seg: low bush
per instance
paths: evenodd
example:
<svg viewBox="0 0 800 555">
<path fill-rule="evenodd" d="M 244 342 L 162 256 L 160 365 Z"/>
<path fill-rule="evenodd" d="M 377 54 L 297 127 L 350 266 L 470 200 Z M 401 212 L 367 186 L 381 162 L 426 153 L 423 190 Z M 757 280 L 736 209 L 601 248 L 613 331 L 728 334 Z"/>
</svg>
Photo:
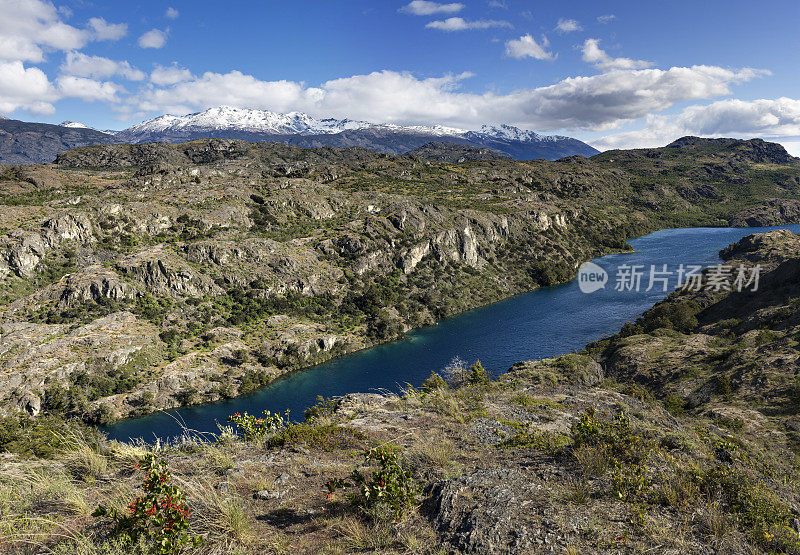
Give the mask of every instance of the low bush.
<svg viewBox="0 0 800 555">
<path fill-rule="evenodd" d="M 17 454 L 42 458 L 53 458 L 65 448 L 65 433 L 88 434 L 88 430 L 76 422 L 67 422 L 57 416 L 42 416 L 35 418 L 17 415 L 11 415 L 0 418 L 0 452 L 9 452 Z"/>
<path fill-rule="evenodd" d="M 413 479 L 411 472 L 403 468 L 398 454 L 394 451 L 385 446 L 368 449 L 364 452 L 364 466 L 380 465 L 379 469 L 366 474 L 357 468 L 353 470 L 349 480 L 340 478 L 327 481 L 328 496 L 330 500 L 337 490 L 343 488 L 357 488 L 356 493 L 350 494 L 349 498 L 356 505 L 367 508 L 383 503 L 387 504 L 397 514 L 415 503 L 419 490 Z"/>
<path fill-rule="evenodd" d="M 794 517 L 790 509 L 786 506 L 765 486 L 725 466 L 719 465 L 706 472 L 700 479 L 700 485 L 703 492 L 710 498 L 722 496 L 730 508 L 739 515 L 740 522 L 758 544 L 772 552 L 797 552 L 800 548 L 800 539 L 796 531 L 790 527 Z"/>
<path fill-rule="evenodd" d="M 646 460 L 651 447 L 642 435 L 635 433 L 630 424 L 630 420 L 625 413 L 620 411 L 611 418 L 599 417 L 593 409 L 588 409 L 572 427 L 573 451 L 585 445 L 594 446 L 600 446 L 607 449 L 612 462 L 617 462 L 631 464 L 641 464 Z"/>
<path fill-rule="evenodd" d="M 190 515 L 183 491 L 171 482 L 171 477 L 165 462 L 149 453 L 142 457 L 136 467 L 146 473 L 141 486 L 143 494 L 132 501 L 128 506 L 128 514 L 124 514 L 116 509 L 99 506 L 92 515 L 97 518 L 110 518 L 114 525 L 112 534 L 133 545 L 139 543 L 142 538 L 160 555 L 169 555 L 181 552 L 187 547 L 198 548 L 203 539 L 190 533 L 188 519 Z"/>
<path fill-rule="evenodd" d="M 330 451 L 337 449 L 355 448 L 361 446 L 366 436 L 357 430 L 335 424 L 317 425 L 307 422 L 296 424 L 289 423 L 274 434 L 268 441 L 268 446 L 273 447 L 296 444 L 303 444 L 315 449 Z"/>
<path fill-rule="evenodd" d="M 681 396 L 674 393 L 670 393 L 663 399 L 662 403 L 665 409 L 673 416 L 680 416 L 685 413 L 686 403 Z"/>
<path fill-rule="evenodd" d="M 228 417 L 228 422 L 234 424 L 239 432 L 246 441 L 262 441 L 267 435 L 275 433 L 285 425 L 284 418 L 279 414 L 273 414 L 268 410 L 264 410 L 261 416 L 249 415 L 246 411 L 242 414 L 238 412 Z M 288 419 L 288 410 L 286 415 Z"/>
<path fill-rule="evenodd" d="M 651 309 L 646 312 L 632 324 L 628 323 L 624 325 L 621 331 L 621 336 L 628 336 L 643 333 L 649 333 L 662 328 L 674 330 L 683 333 L 689 333 L 697 327 L 698 323 L 697 316 L 701 309 L 699 305 L 693 301 L 674 301 L 668 299 L 657 304 Z"/>
<path fill-rule="evenodd" d="M 528 449 L 532 449 L 545 452 L 549 454 L 554 454 L 561 448 L 569 444 L 569 438 L 565 435 L 544 430 L 531 430 L 525 425 L 521 423 L 505 421 L 504 423 L 515 429 L 515 434 L 510 438 L 498 444 L 498 448 L 510 449 L 517 448 Z"/>
<path fill-rule="evenodd" d="M 448 385 L 442 376 L 437 373 L 432 371 L 430 376 L 422 383 L 421 388 L 424 392 L 428 393 L 435 390 L 443 389 L 447 389 Z"/>
<path fill-rule="evenodd" d="M 318 394 L 315 404 L 304 411 L 304 419 L 307 421 L 312 421 L 319 418 L 328 417 L 332 416 L 341 404 L 341 398 L 325 398 Z"/>
<path fill-rule="evenodd" d="M 469 375 L 467 380 L 470 384 L 477 385 L 486 384 L 490 382 L 489 376 L 487 372 L 484 368 L 479 359 L 471 366 Z"/>
</svg>

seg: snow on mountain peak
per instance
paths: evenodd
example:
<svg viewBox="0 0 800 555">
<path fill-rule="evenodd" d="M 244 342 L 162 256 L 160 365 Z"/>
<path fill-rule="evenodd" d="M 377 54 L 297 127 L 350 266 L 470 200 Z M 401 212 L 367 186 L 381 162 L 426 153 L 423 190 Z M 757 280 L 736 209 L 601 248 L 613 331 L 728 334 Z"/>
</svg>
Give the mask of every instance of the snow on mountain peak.
<svg viewBox="0 0 800 555">
<path fill-rule="evenodd" d="M 91 128 L 79 122 L 76 122 L 67 120 L 60 123 L 59 125 L 63 127 L 66 127 L 80 129 L 91 129 Z"/>
<path fill-rule="evenodd" d="M 546 140 L 546 137 L 540 135 L 532 131 L 519 129 L 518 127 L 505 124 L 498 126 L 483 125 L 477 134 L 501 140 L 521 141 L 526 142 Z"/>
<path fill-rule="evenodd" d="M 481 140 L 493 140 L 532 143 L 558 141 L 564 137 L 542 135 L 505 124 L 497 126 L 483 125 L 479 131 L 472 131 L 439 125 L 401 125 L 390 123 L 375 124 L 358 120 L 329 118 L 319 119 L 302 112 L 279 113 L 266 110 L 239 108 L 231 106 L 219 106 L 183 116 L 163 115 L 135 125 L 119 133 L 124 139 L 134 141 L 151 140 L 160 134 L 169 133 L 174 137 L 193 136 L 202 133 L 216 131 L 253 133 L 268 135 L 320 135 L 335 134 L 350 130 L 369 129 L 384 131 L 467 139 L 471 136 Z"/>
<path fill-rule="evenodd" d="M 336 133 L 349 129 L 357 129 L 369 126 L 367 122 L 348 120 L 324 119 L 320 120 L 300 112 L 291 112 L 284 114 L 263 110 L 246 109 L 227 106 L 220 106 L 184 116 L 163 115 L 130 127 L 127 131 L 135 134 L 144 133 L 160 132 L 168 129 L 172 131 L 195 131 L 211 129 L 217 130 L 242 131 L 279 135 L 284 134 L 299 134 L 303 135 Z"/>
</svg>

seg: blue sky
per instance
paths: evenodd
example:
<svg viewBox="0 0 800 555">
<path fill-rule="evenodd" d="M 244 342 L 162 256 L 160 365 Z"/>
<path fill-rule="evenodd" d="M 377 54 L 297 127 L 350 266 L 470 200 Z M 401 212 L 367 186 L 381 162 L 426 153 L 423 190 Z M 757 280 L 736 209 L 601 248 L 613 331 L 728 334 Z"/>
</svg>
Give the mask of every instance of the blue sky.
<svg viewBox="0 0 800 555">
<path fill-rule="evenodd" d="M 207 1 L 123 2 L 0 0 L 0 114 L 20 119 L 53 122 L 73 119 L 98 128 L 120 128 L 163 113 L 183 114 L 222 104 L 279 111 L 301 110 L 318 117 L 342 117 L 405 124 L 440 124 L 466 128 L 503 122 L 542 132 L 572 135 L 602 148 L 662 145 L 685 133 L 712 136 L 760 136 L 781 142 L 800 155 L 800 3 L 795 0 L 675 2 L 549 2 L 524 0 L 403 1 L 213 2 Z"/>
</svg>

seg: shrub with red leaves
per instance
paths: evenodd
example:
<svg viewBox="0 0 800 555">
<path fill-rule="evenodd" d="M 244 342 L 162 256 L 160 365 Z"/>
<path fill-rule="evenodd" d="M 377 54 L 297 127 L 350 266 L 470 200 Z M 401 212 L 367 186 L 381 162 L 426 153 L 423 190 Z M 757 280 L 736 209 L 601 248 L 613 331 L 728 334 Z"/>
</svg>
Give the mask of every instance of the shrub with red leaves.
<svg viewBox="0 0 800 555">
<path fill-rule="evenodd" d="M 175 485 L 171 483 L 171 478 L 165 462 L 156 458 L 153 454 L 146 454 L 135 467 L 146 473 L 142 483 L 143 494 L 135 499 L 128 505 L 126 514 L 114 508 L 98 507 L 92 515 L 96 517 L 110 517 L 114 522 L 114 534 L 127 538 L 134 545 L 142 538 L 152 545 L 156 553 L 163 555 L 169 555 L 181 552 L 185 548 L 198 546 L 203 541 L 201 537 L 190 534 L 188 518 L 191 514 L 186 504 L 183 492 Z"/>
</svg>

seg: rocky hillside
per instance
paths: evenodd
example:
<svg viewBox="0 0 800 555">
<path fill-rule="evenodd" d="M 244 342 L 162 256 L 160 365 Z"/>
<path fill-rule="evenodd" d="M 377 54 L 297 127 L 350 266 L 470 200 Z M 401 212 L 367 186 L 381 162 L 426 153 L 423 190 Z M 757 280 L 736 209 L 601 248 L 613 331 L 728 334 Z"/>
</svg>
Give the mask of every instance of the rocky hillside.
<svg viewBox="0 0 800 555">
<path fill-rule="evenodd" d="M 741 421 L 750 429 L 770 428 L 772 434 L 780 434 L 784 444 L 798 448 L 800 437 L 794 433 L 800 426 L 797 416 L 800 388 L 798 371 L 800 326 L 797 309 L 800 304 L 800 238 L 788 231 L 775 231 L 764 234 L 749 236 L 723 250 L 724 266 L 731 269 L 727 283 L 731 290 L 710 284 L 712 274 L 719 272 L 713 268 L 706 271 L 707 286 L 698 291 L 692 289 L 676 292 L 622 330 L 620 334 L 593 346 L 609 375 L 629 383 L 634 382 L 656 393 L 675 411 Z M 761 269 L 759 282 L 739 290 L 734 281 L 739 267 L 751 268 L 757 264 Z"/>
<path fill-rule="evenodd" d="M 7 513 L 25 516 L 7 520 L 0 541 L 5 551 L 22 553 L 32 544 L 65 553 L 75 551 L 122 553 L 133 550 L 126 528 L 114 528 L 108 512 L 142 496 L 143 471 L 130 470 L 137 460 L 148 465 L 147 453 L 166 464 L 171 499 L 185 499 L 187 535 L 196 552 L 286 553 L 314 551 L 404 553 L 597 553 L 800 553 L 800 445 L 798 363 L 800 239 L 785 231 L 745 238 L 722 252 L 729 266 L 763 264 L 763 278 L 754 292 L 716 291 L 714 287 L 674 294 L 620 332 L 578 354 L 516 364 L 496 380 L 489 380 L 478 361 L 470 367 L 456 365 L 400 395 L 355 394 L 319 402 L 300 424 L 286 424 L 270 416 L 271 426 L 254 427 L 249 415 L 236 415 L 218 436 L 200 438 L 189 433 L 173 445 L 153 447 L 106 442 L 79 428 L 65 435 L 63 424 L 46 420 L 3 421 L 0 445 L 13 452 L 0 466 L 0 480 L 5 488 Z M 99 504 L 108 508 L 91 519 L 86 514 Z M 153 540 L 138 535 L 139 549 Z"/>
<path fill-rule="evenodd" d="M 122 142 L 113 136 L 93 129 L 79 128 L 69 125 L 55 125 L 0 118 L 0 163 L 9 164 L 49 163 L 55 159 L 57 154 L 73 148 L 90 145 L 105 144 L 115 144 Z"/>
<path fill-rule="evenodd" d="M 469 161 L 509 160 L 509 157 L 489 149 L 472 147 L 453 143 L 439 142 L 430 142 L 418 148 L 411 150 L 406 153 L 407 156 L 413 156 L 437 162 L 459 163 Z"/>
<path fill-rule="evenodd" d="M 712 143 L 699 153 L 694 145 L 549 161 L 485 160 L 441 163 L 417 156 L 393 156 L 357 147 L 305 149 L 278 143 L 249 143 L 231 140 L 204 140 L 181 144 L 150 144 L 83 147 L 61 154 L 52 165 L 0 166 L 0 278 L 3 282 L 0 303 L 0 405 L 3 411 L 64 414 L 95 422 L 245 394 L 285 373 L 338 355 L 401 336 L 406 331 L 504 297 L 571 278 L 580 262 L 604 253 L 628 249 L 625 239 L 664 226 L 725 224 L 770 199 L 800 199 L 800 166 L 747 158 L 761 143 L 747 141 Z"/>
</svg>

